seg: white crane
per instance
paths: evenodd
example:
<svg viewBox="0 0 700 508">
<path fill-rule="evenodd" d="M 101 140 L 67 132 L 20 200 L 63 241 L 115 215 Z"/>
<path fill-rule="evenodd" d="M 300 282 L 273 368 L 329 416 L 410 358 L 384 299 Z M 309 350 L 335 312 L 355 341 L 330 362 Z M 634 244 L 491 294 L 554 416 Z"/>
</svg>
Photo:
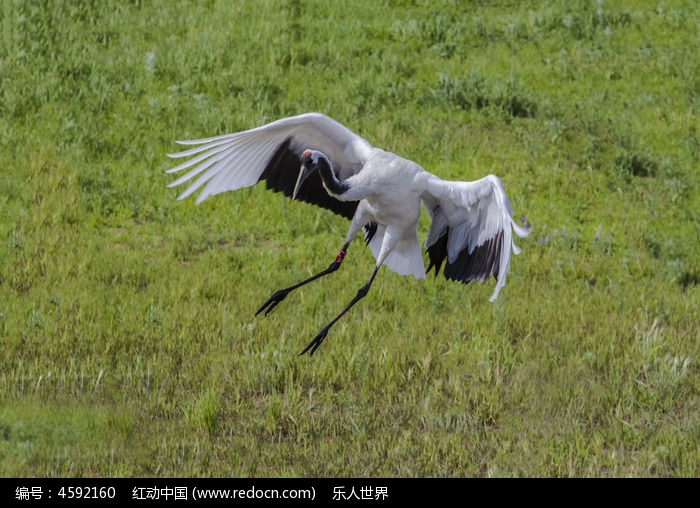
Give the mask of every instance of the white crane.
<svg viewBox="0 0 700 508">
<path fill-rule="evenodd" d="M 257 311 L 267 314 L 292 291 L 339 268 L 350 244 L 361 230 L 377 262 L 369 278 L 353 298 L 306 346 L 300 354 L 315 352 L 337 320 L 366 295 L 381 265 L 385 265 L 398 274 L 424 278 L 426 274 L 417 232 L 421 201 L 431 220 L 425 246 L 430 261 L 428 271 L 434 268 L 436 276 L 446 258 L 444 277 L 466 283 L 472 280 L 486 281 L 493 274 L 497 282 L 490 300 L 494 301 L 504 285 L 509 268 L 511 249 L 516 255 L 520 251 L 513 241 L 513 231 L 520 237 L 527 237 L 528 231 L 518 226 L 512 219 L 513 212 L 500 180 L 493 174 L 472 182 L 445 181 L 426 171 L 414 162 L 378 148 L 336 121 L 320 113 L 308 113 L 278 120 L 250 130 L 203 139 L 176 142 L 181 145 L 196 145 L 191 149 L 168 155 L 173 158 L 196 156 L 167 171 L 171 173 L 193 168 L 168 186 L 173 187 L 198 177 L 178 198 L 184 199 L 203 187 L 197 199 L 198 204 L 211 195 L 251 186 L 264 180 L 268 188 L 296 199 L 324 207 L 351 220 L 344 244 L 333 262 L 324 270 L 292 286 L 276 291 Z"/>
</svg>

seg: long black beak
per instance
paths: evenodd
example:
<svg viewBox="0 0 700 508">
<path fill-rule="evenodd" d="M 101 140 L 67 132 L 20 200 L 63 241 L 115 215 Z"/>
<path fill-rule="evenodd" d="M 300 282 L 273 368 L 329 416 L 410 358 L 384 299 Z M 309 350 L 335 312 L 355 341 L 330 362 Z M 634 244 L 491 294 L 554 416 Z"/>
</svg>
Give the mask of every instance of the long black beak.
<svg viewBox="0 0 700 508">
<path fill-rule="evenodd" d="M 300 169 L 299 175 L 294 188 L 292 196 L 292 199 L 296 199 L 299 191 L 305 181 L 313 172 L 316 168 L 310 167 L 305 163 L 302 163 Z"/>
</svg>

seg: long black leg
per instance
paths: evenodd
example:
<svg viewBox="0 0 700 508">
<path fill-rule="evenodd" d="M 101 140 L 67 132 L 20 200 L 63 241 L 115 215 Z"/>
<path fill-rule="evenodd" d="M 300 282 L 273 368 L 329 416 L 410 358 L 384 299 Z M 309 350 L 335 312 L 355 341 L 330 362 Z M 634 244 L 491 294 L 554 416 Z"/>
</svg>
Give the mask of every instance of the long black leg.
<svg viewBox="0 0 700 508">
<path fill-rule="evenodd" d="M 292 291 L 321 277 L 334 272 L 339 268 L 345 256 L 349 243 L 347 241 L 340 250 L 334 261 L 324 270 L 308 278 L 289 287 L 275 291 L 268 300 L 265 301 L 256 312 L 256 316 L 264 310 L 266 316 Z"/>
<path fill-rule="evenodd" d="M 374 269 L 367 283 L 359 289 L 356 295 L 341 312 L 326 325 L 319 332 L 305 347 L 301 352 L 300 356 L 310 350 L 310 355 L 313 355 L 326 337 L 329 330 L 350 308 L 367 294 L 374 279 L 378 271 L 380 264 L 374 268 Z"/>
</svg>

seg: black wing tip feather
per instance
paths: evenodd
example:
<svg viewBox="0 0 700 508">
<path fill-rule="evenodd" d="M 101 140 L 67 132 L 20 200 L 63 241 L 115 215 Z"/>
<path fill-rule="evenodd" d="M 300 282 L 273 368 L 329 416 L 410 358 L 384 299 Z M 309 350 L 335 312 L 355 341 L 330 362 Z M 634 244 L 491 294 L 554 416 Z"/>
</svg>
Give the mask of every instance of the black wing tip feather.
<svg viewBox="0 0 700 508">
<path fill-rule="evenodd" d="M 378 225 L 376 222 L 372 221 L 367 224 L 363 226 L 365 234 L 365 242 L 368 246 L 376 233 Z"/>
<path fill-rule="evenodd" d="M 467 248 L 460 252 L 454 263 L 447 261 L 443 272 L 446 279 L 468 283 L 473 280 L 486 281 L 492 275 L 498 281 L 501 252 L 503 240 L 502 230 L 498 235 L 477 246 L 470 254 Z M 427 249 L 430 261 L 428 272 L 434 267 L 436 277 L 447 256 L 447 248 L 448 230 L 432 245 Z"/>
<path fill-rule="evenodd" d="M 266 166 L 258 181 L 265 181 L 267 188 L 276 192 L 281 192 L 288 197 L 292 196 L 301 163 L 300 157 L 291 148 L 292 140 L 289 136 L 279 147 Z M 339 201 L 328 194 L 324 187 L 319 172 L 314 172 L 305 182 L 298 193 L 297 200 L 316 205 L 328 209 L 337 214 L 347 218 L 352 219 L 358 205 L 357 201 Z"/>
<path fill-rule="evenodd" d="M 432 268 L 435 268 L 435 276 L 437 276 L 447 255 L 447 231 L 434 244 L 427 248 L 427 252 L 429 257 L 429 265 L 426 271 L 426 274 L 430 272 Z"/>
</svg>

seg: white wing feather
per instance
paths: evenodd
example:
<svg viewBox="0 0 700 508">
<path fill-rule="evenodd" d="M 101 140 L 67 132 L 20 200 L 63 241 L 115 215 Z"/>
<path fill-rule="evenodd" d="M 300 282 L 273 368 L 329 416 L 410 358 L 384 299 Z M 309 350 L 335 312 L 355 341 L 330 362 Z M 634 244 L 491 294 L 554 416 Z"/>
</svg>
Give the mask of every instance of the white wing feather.
<svg viewBox="0 0 700 508">
<path fill-rule="evenodd" d="M 481 179 L 471 182 L 446 181 L 432 175 L 426 182 L 423 199 L 431 219 L 431 225 L 425 245 L 426 249 L 433 245 L 449 229 L 447 244 L 447 259 L 449 263 L 454 263 L 465 248 L 469 254 L 489 240 L 497 238 L 501 233 L 500 259 L 495 260 L 498 265 L 498 281 L 490 300 L 494 302 L 505 283 L 509 268 L 511 251 L 517 255 L 520 251 L 513 240 L 513 230 L 518 237 L 525 237 L 530 233 L 516 224 L 512 218 L 513 211 L 500 180 L 494 175 L 489 175 Z"/>
<path fill-rule="evenodd" d="M 273 155 L 286 140 L 290 139 L 290 148 L 299 154 L 309 147 L 323 152 L 328 156 L 341 179 L 346 179 L 359 171 L 367 159 L 372 147 L 365 139 L 354 133 L 336 121 L 320 113 L 308 113 L 275 121 L 246 131 L 195 140 L 177 141 L 182 145 L 201 145 L 168 156 L 172 158 L 195 157 L 169 170 L 170 174 L 193 167 L 189 172 L 172 182 L 169 186 L 174 187 L 199 176 L 178 198 L 182 200 L 204 186 L 197 200 L 197 204 L 212 195 L 253 185 L 258 182 Z"/>
</svg>

